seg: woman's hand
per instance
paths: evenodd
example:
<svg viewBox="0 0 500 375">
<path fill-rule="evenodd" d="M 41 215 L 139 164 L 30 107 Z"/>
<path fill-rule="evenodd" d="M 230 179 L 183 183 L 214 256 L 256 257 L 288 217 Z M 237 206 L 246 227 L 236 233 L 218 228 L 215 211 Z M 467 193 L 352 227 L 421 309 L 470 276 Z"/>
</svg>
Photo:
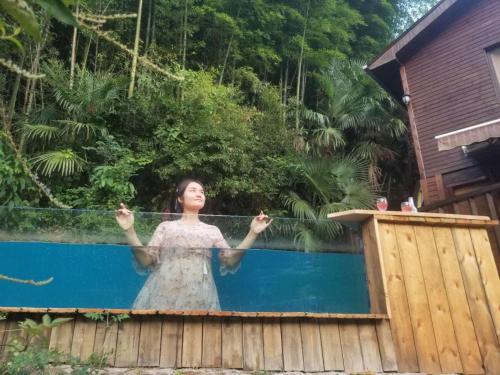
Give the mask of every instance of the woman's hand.
<svg viewBox="0 0 500 375">
<path fill-rule="evenodd" d="M 123 230 L 127 230 L 133 227 L 134 223 L 134 217 L 133 212 L 126 208 L 126 207 L 124 203 L 120 203 L 120 207 L 116 212 L 116 213 L 115 217 L 117 222 Z"/>
<path fill-rule="evenodd" d="M 252 220 L 250 227 L 251 232 L 257 235 L 258 234 L 264 231 L 271 223 L 273 219 L 271 219 L 261 211 L 259 215 Z"/>
</svg>

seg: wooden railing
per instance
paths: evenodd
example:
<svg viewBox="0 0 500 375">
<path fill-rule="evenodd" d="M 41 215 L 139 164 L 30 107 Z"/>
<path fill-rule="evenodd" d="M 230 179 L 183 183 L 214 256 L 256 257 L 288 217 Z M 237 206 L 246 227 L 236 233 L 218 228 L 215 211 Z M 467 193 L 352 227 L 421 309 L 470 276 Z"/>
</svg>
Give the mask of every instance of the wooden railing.
<svg viewBox="0 0 500 375">
<path fill-rule="evenodd" d="M 500 216 L 500 183 L 495 183 L 488 186 L 482 187 L 470 192 L 452 197 L 436 202 L 431 203 L 420 208 L 419 211 L 424 212 L 429 212 L 450 213 L 487 216 L 494 220 L 498 220 Z M 489 229 L 488 232 L 494 255 L 497 268 L 500 272 L 500 226 L 496 226 Z"/>
</svg>

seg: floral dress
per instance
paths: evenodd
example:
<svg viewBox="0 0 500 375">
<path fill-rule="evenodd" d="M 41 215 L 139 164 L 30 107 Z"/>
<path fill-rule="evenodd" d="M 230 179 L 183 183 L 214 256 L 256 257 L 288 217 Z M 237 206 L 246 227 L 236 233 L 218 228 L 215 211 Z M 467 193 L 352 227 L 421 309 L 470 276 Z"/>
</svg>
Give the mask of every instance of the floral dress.
<svg viewBox="0 0 500 375">
<path fill-rule="evenodd" d="M 149 242 L 147 251 L 154 258 L 154 263 L 150 268 L 151 272 L 133 304 L 133 309 L 152 309 L 199 310 L 220 310 L 220 305 L 216 287 L 213 277 L 211 263 L 212 248 L 228 249 L 229 247 L 218 227 L 199 222 L 195 224 L 186 224 L 178 221 L 165 221 L 158 226 Z"/>
</svg>

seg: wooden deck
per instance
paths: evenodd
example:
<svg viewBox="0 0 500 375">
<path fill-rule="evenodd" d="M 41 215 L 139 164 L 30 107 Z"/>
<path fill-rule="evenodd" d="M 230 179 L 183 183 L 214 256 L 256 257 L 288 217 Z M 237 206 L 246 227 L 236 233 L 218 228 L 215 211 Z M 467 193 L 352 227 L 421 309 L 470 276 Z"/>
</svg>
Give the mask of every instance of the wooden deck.
<svg viewBox="0 0 500 375">
<path fill-rule="evenodd" d="M 353 211 L 334 215 L 338 220 L 362 222 L 368 284 L 371 303 L 371 315 L 350 315 L 291 313 L 287 316 L 269 313 L 236 313 L 185 312 L 181 314 L 165 311 L 135 311 L 128 320 L 110 326 L 84 318 L 81 313 L 88 310 L 66 309 L 51 312 L 74 317 L 74 321 L 53 329 L 50 335 L 50 346 L 84 358 L 93 352 L 109 354 L 109 365 L 121 367 L 218 368 L 253 370 L 322 372 L 327 371 L 362 372 L 360 371 L 485 374 L 485 369 L 496 365 L 494 357 L 500 355 L 500 283 L 486 228 L 499 224 L 484 217 L 457 215 L 380 213 L 371 211 Z M 8 320 L 0 322 L 0 331 L 16 328 L 16 321 L 26 316 L 41 316 L 44 310 L 11 311 Z M 0 342 L 5 343 L 13 332 L 2 332 Z"/>
</svg>

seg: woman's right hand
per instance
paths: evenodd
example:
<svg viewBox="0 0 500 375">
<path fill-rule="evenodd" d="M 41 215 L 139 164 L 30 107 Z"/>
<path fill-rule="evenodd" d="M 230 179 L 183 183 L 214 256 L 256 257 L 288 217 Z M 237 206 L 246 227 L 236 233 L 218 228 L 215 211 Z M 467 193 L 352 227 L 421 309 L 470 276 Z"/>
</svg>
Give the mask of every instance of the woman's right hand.
<svg viewBox="0 0 500 375">
<path fill-rule="evenodd" d="M 126 207 L 124 203 L 120 203 L 120 207 L 117 211 L 116 209 L 116 213 L 115 217 L 117 222 L 123 230 L 127 230 L 133 227 L 134 223 L 134 217 L 133 212 L 126 208 Z"/>
</svg>

